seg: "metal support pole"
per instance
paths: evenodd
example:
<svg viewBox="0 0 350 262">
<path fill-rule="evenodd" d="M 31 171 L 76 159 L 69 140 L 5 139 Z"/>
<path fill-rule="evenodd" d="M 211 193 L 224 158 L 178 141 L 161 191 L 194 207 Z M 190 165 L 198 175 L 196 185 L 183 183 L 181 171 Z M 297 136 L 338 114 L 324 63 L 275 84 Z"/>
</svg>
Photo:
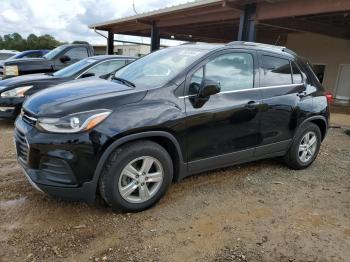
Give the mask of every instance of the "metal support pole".
<svg viewBox="0 0 350 262">
<path fill-rule="evenodd" d="M 108 31 L 107 47 L 107 54 L 109 55 L 113 55 L 114 53 L 114 33 L 112 31 Z"/>
<path fill-rule="evenodd" d="M 256 37 L 255 38 L 256 32 L 256 3 L 252 3 L 254 4 L 249 4 L 245 5 L 244 11 L 240 18 L 240 20 L 238 38 L 239 41 L 247 41 L 254 42 Z"/>
<path fill-rule="evenodd" d="M 152 22 L 151 29 L 151 52 L 155 51 L 160 49 L 160 41 L 159 28 L 157 27 L 155 22 Z"/>
</svg>

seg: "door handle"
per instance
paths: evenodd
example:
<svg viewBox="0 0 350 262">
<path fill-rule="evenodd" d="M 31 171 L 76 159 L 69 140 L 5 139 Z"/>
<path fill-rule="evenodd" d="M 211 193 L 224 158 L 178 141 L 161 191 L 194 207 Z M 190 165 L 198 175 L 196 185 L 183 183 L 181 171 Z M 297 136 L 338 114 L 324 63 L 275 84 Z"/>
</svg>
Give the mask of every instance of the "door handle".
<svg viewBox="0 0 350 262">
<path fill-rule="evenodd" d="M 305 91 L 301 91 L 297 93 L 297 96 L 301 98 L 307 96 L 307 92 Z"/>
<path fill-rule="evenodd" d="M 245 106 L 246 108 L 251 109 L 255 109 L 258 104 L 259 106 L 260 102 L 256 101 L 249 101 Z"/>
</svg>

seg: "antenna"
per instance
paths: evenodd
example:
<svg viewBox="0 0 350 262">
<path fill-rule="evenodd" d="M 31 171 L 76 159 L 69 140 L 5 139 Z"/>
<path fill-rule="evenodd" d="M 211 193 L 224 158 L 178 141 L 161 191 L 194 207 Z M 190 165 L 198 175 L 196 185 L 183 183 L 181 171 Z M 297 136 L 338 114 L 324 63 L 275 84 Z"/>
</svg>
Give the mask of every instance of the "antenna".
<svg viewBox="0 0 350 262">
<path fill-rule="evenodd" d="M 133 5 L 132 3 L 134 13 L 137 15 L 139 14 L 136 10 L 135 4 L 135 0 L 133 0 Z"/>
<path fill-rule="evenodd" d="M 279 34 L 276 40 L 274 45 L 277 45 L 280 39 L 280 35 Z"/>
</svg>

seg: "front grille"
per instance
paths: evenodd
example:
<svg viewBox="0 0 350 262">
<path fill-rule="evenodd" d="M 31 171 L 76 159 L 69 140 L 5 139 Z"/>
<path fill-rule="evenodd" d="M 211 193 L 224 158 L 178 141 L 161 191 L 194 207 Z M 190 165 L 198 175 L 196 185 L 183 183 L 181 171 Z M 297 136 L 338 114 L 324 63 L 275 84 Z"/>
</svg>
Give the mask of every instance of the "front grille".
<svg viewBox="0 0 350 262">
<path fill-rule="evenodd" d="M 33 116 L 33 115 L 26 111 L 24 111 L 22 117 L 23 121 L 24 121 L 30 125 L 33 126 L 35 126 L 37 121 L 37 118 Z"/>
<path fill-rule="evenodd" d="M 29 148 L 28 143 L 23 133 L 17 129 L 15 129 L 15 141 L 17 153 L 17 155 L 20 159 L 26 163 L 28 162 L 29 156 Z"/>
</svg>

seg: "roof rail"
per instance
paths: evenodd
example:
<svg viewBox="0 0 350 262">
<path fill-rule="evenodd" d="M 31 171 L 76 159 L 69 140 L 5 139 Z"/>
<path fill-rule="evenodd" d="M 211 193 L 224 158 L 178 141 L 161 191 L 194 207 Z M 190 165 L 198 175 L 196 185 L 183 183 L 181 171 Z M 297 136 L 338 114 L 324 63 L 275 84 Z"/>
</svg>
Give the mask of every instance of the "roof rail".
<svg viewBox="0 0 350 262">
<path fill-rule="evenodd" d="M 259 47 L 263 49 L 277 50 L 283 52 L 285 52 L 292 55 L 296 55 L 296 53 L 289 49 L 283 46 L 272 45 L 268 44 L 259 43 L 255 42 L 237 41 L 232 41 L 234 42 L 230 42 L 226 45 L 230 46 L 239 45 L 251 46 L 255 47 Z"/>
</svg>

